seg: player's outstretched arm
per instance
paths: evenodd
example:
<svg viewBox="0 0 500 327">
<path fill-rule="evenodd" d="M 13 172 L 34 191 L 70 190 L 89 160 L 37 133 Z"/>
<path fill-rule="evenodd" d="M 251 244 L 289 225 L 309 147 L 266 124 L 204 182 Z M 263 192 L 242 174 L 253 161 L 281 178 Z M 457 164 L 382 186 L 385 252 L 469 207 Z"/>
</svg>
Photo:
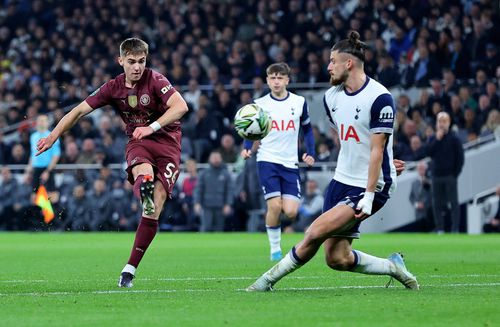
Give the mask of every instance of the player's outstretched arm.
<svg viewBox="0 0 500 327">
<path fill-rule="evenodd" d="M 37 151 L 36 156 L 44 152 L 52 147 L 52 146 L 61 135 L 72 127 L 80 118 L 94 110 L 86 101 L 83 101 L 64 116 L 59 122 L 51 133 L 45 138 L 40 139 L 37 143 Z"/>
<path fill-rule="evenodd" d="M 186 112 L 188 111 L 188 107 L 185 101 L 179 93 L 177 91 L 171 95 L 167 101 L 166 105 L 168 110 L 154 122 L 148 126 L 142 127 L 138 127 L 133 131 L 132 137 L 139 140 L 147 136 L 152 134 L 161 128 L 181 119 Z"/>
</svg>

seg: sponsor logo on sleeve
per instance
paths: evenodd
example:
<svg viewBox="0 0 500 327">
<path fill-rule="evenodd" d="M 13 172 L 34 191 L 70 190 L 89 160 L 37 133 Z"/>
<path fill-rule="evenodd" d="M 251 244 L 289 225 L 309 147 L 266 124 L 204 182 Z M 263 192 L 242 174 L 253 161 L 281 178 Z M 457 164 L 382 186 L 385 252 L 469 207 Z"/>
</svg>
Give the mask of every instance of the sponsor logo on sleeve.
<svg viewBox="0 0 500 327">
<path fill-rule="evenodd" d="M 388 106 L 385 106 L 380 112 L 379 118 L 379 122 L 384 123 L 392 123 L 394 119 L 394 115 L 392 107 Z"/>
<path fill-rule="evenodd" d="M 172 85 L 168 85 L 166 86 L 165 86 L 160 90 L 162 94 L 165 94 L 172 89 L 173 89 L 173 86 Z"/>
</svg>

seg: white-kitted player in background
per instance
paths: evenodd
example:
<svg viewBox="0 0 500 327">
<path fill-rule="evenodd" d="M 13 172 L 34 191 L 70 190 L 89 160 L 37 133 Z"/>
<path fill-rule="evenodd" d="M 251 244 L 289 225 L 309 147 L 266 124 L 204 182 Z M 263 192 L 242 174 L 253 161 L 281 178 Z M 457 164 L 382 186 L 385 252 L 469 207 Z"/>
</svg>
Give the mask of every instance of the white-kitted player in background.
<svg viewBox="0 0 500 327">
<path fill-rule="evenodd" d="M 300 128 L 302 127 L 307 152 L 302 155 L 303 162 L 310 166 L 314 165 L 315 145 L 309 115 L 307 103 L 305 98 L 288 91 L 286 87 L 289 82 L 290 67 L 285 63 L 276 63 L 269 66 L 266 71 L 267 75 L 267 83 L 271 92 L 264 96 L 253 101 L 269 114 L 272 120 L 271 132 L 260 141 L 260 146 L 257 152 L 257 162 L 259 175 L 262 188 L 267 205 L 266 219 L 266 228 L 270 244 L 271 260 L 276 261 L 282 259 L 281 244 L 281 227 L 280 216 L 281 212 L 293 220 L 297 215 L 301 197 L 300 180 L 298 166 L 298 140 Z M 241 155 L 245 160 L 251 156 L 252 141 L 245 141 Z"/>
</svg>

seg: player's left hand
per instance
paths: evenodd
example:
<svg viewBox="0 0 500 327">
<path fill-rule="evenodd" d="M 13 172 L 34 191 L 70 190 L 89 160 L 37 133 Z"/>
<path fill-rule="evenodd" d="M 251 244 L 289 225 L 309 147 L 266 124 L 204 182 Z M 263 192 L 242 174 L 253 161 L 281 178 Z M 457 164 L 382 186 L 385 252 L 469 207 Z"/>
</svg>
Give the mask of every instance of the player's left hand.
<svg viewBox="0 0 500 327">
<path fill-rule="evenodd" d="M 406 168 L 405 165 L 406 164 L 405 161 L 397 159 L 394 159 L 393 162 L 396 169 L 397 176 L 401 175 L 401 174 L 405 169 Z"/>
<path fill-rule="evenodd" d="M 133 139 L 141 140 L 142 139 L 149 135 L 153 134 L 154 133 L 153 128 L 149 126 L 144 126 L 146 127 L 137 127 L 134 131 L 132 135 Z"/>
<path fill-rule="evenodd" d="M 359 201 L 357 206 L 356 209 L 355 218 L 358 219 L 363 219 L 371 215 L 372 210 L 372 206 L 374 198 L 374 192 L 367 192 L 365 191 L 363 198 Z"/>
<path fill-rule="evenodd" d="M 302 157 L 302 159 L 309 167 L 313 165 L 314 165 L 315 161 L 314 157 L 311 156 L 306 153 L 304 153 Z"/>
</svg>

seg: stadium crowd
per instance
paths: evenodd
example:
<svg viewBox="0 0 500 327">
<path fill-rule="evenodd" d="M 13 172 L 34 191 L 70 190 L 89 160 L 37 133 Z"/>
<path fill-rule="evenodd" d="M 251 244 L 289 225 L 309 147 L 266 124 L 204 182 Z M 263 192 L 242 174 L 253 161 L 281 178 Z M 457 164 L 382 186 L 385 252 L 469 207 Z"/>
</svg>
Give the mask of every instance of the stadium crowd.
<svg viewBox="0 0 500 327">
<path fill-rule="evenodd" d="M 463 143 L 500 131 L 499 95 L 500 77 L 500 46 L 499 9 L 496 1 L 468 1 L 327 0 L 169 1 L 110 0 L 52 1 L 4 0 L 0 9 L 0 165 L 28 164 L 30 152 L 29 138 L 34 126 L 34 118 L 43 113 L 48 113 L 54 126 L 68 108 L 85 98 L 105 81 L 122 72 L 116 61 L 118 44 L 127 37 L 138 36 L 150 44 L 148 66 L 164 74 L 182 93 L 191 109 L 183 120 L 182 161 L 206 162 L 212 150 L 220 150 L 224 163 L 237 163 L 241 139 L 235 135 L 231 123 L 237 108 L 266 93 L 265 70 L 270 63 L 284 61 L 292 68 L 291 82 L 312 88 L 328 81 L 327 68 L 331 46 L 347 35 L 348 30 L 357 30 L 370 48 L 366 53 L 365 71 L 388 88 L 398 89 L 394 149 L 395 157 L 408 161 L 420 160 L 424 155 L 425 144 L 434 133 L 437 114 L 443 110 L 450 114 L 453 128 Z M 97 163 L 103 165 L 99 171 L 81 170 L 65 174 L 55 206 L 68 217 L 69 211 L 80 212 L 73 217 L 88 217 L 85 223 L 69 219 L 59 225 L 60 229 L 134 229 L 138 209 L 129 185 L 107 167 L 109 163 L 123 163 L 123 150 L 126 140 L 120 117 L 110 108 L 105 108 L 97 114 L 87 117 L 62 138 L 60 163 Z M 174 222 L 192 222 L 192 202 L 193 186 L 177 185 L 179 195 L 165 209 L 164 229 Z M 337 136 L 315 129 L 318 162 L 335 161 L 338 150 Z M 243 210 L 241 194 L 235 191 L 232 222 L 226 228 L 244 228 L 236 213 Z M 10 170 L 3 168 L 2 193 L 13 194 L 5 186 Z M 8 197 L 0 196 L 1 208 L 19 208 L 20 204 L 4 203 Z M 417 88 L 418 100 L 414 103 L 406 90 Z M 95 211 L 95 203 L 101 203 L 103 207 Z"/>
</svg>

